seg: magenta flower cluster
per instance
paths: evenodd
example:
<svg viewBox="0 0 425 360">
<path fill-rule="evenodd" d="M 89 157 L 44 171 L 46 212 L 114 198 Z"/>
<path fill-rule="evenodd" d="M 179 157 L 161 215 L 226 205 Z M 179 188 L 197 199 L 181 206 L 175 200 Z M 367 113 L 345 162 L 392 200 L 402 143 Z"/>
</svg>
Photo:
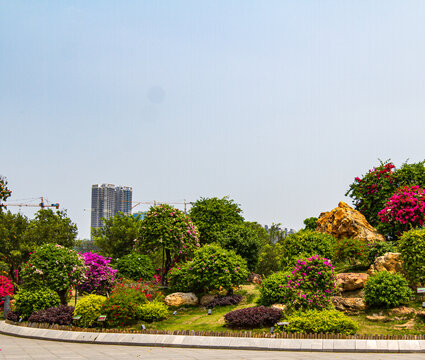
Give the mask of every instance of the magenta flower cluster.
<svg viewBox="0 0 425 360">
<path fill-rule="evenodd" d="M 406 186 L 394 192 L 394 195 L 389 198 L 384 207 L 378 214 L 378 216 L 381 222 L 390 223 L 397 223 L 402 224 L 406 231 L 411 227 L 423 226 L 425 217 L 425 190 L 417 186 Z"/>
<path fill-rule="evenodd" d="M 91 252 L 86 253 L 81 254 L 84 259 L 85 264 L 88 268 L 86 274 L 86 279 L 78 288 L 80 292 L 85 293 L 92 293 L 100 295 L 104 295 L 112 290 L 115 280 L 117 271 L 109 266 L 110 258 L 106 258 L 98 254 Z"/>
<path fill-rule="evenodd" d="M 0 298 L 1 298 L 7 295 L 13 295 L 13 292 L 14 288 L 12 283 L 11 280 L 4 276 L 0 276 Z M 1 299 L 0 302 L 0 307 L 2 307 L 4 302 Z"/>
<path fill-rule="evenodd" d="M 316 308 L 320 309 L 328 307 L 331 297 L 336 292 L 336 281 L 334 271 L 334 267 L 330 260 L 315 255 L 305 260 L 299 259 L 297 262 L 296 266 L 291 273 L 292 275 L 286 287 L 292 291 L 296 307 L 305 308 Z"/>
</svg>

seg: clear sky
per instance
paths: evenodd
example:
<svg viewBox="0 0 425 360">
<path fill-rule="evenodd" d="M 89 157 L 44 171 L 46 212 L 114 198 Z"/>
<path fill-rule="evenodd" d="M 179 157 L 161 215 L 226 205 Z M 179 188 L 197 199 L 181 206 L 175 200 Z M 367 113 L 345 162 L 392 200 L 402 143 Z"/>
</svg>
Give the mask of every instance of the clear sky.
<svg viewBox="0 0 425 360">
<path fill-rule="evenodd" d="M 411 163 L 425 159 L 425 1 L 393 0 L 231 1 L 131 1 L 62 1 L 0 0 L 0 72 L 1 174 L 7 177 L 13 193 L 9 203 L 44 195 L 52 202 L 58 202 L 78 226 L 80 238 L 89 237 L 91 184 L 103 183 L 132 186 L 134 200 L 145 201 L 153 200 L 166 201 L 227 195 L 241 205 L 246 219 L 264 224 L 280 222 L 289 227 L 300 228 L 304 219 L 334 208 L 343 199 L 351 181 L 388 157 L 398 165 L 409 159 Z M 32 217 L 34 210 L 23 212 Z"/>
</svg>

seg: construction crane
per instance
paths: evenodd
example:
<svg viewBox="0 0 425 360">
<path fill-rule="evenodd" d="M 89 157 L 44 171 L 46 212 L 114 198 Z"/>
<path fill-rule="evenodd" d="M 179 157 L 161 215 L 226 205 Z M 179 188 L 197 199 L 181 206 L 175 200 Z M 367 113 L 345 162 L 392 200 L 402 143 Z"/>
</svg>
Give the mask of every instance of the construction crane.
<svg viewBox="0 0 425 360">
<path fill-rule="evenodd" d="M 158 204 L 164 204 L 177 205 L 179 204 L 184 205 L 184 212 L 187 213 L 187 202 L 185 199 L 184 202 L 168 202 L 170 201 L 162 202 L 157 201 L 153 200 L 155 201 L 141 202 L 132 202 L 132 206 L 131 209 L 132 209 L 140 205 L 141 204 L 153 205 L 155 206 Z"/>
<path fill-rule="evenodd" d="M 40 197 L 40 203 L 36 204 L 20 203 L 14 204 L 16 203 L 4 203 L 0 204 L 0 208 L 1 207 L 7 208 L 8 206 L 25 207 L 39 207 L 43 209 L 44 208 L 55 207 L 53 208 L 59 209 L 59 203 L 50 203 L 52 204 L 45 203 L 44 198 L 42 197 Z"/>
</svg>

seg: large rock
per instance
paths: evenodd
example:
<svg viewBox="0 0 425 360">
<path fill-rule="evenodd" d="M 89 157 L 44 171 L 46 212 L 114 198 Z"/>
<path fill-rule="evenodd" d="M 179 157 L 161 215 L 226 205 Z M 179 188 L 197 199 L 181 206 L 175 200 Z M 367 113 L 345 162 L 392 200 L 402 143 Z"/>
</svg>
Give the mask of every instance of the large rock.
<svg viewBox="0 0 425 360">
<path fill-rule="evenodd" d="M 322 213 L 317 221 L 317 231 L 330 234 L 339 239 L 346 238 L 356 238 L 368 242 L 385 241 L 384 237 L 380 234 L 370 225 L 362 214 L 345 203 L 340 201 L 338 207 L 328 212 Z"/>
<path fill-rule="evenodd" d="M 389 252 L 380 257 L 376 258 L 374 264 L 372 264 L 367 273 L 371 275 L 379 271 L 387 271 L 391 273 L 396 273 L 402 271 L 402 265 L 403 261 L 401 259 L 401 253 L 393 253 Z"/>
<path fill-rule="evenodd" d="M 336 297 L 332 297 L 332 302 L 335 307 L 337 310 L 346 312 L 351 313 L 357 313 L 366 309 L 366 304 L 363 298 L 352 298 Z"/>
<path fill-rule="evenodd" d="M 416 309 L 407 307 L 406 306 L 402 306 L 400 307 L 391 309 L 390 311 L 389 309 L 389 315 L 394 316 L 401 317 L 405 317 L 413 315 L 416 315 L 417 311 Z"/>
<path fill-rule="evenodd" d="M 274 304 L 270 307 L 273 309 L 276 309 L 281 311 L 284 312 L 287 310 L 288 306 L 289 305 L 284 304 L 280 304 L 276 303 L 278 304 Z"/>
<path fill-rule="evenodd" d="M 169 295 L 165 297 L 164 302 L 166 305 L 170 306 L 179 307 L 185 305 L 196 305 L 198 304 L 198 300 L 197 296 L 193 293 L 187 293 L 177 292 Z"/>
<path fill-rule="evenodd" d="M 350 291 L 356 290 L 364 288 L 364 286 L 369 277 L 369 275 L 365 273 L 341 273 L 336 275 L 336 279 L 338 286 L 338 287 L 341 292 Z"/>
</svg>

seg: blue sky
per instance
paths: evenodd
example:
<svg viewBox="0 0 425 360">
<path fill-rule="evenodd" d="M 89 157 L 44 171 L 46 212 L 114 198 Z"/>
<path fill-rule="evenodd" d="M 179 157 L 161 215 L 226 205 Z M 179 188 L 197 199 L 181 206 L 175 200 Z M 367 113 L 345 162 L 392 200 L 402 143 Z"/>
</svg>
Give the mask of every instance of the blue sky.
<svg viewBox="0 0 425 360">
<path fill-rule="evenodd" d="M 0 1 L 0 121 L 2 126 L 0 174 L 7 176 L 13 194 L 10 203 L 43 195 L 53 202 L 59 202 L 79 228 L 80 238 L 89 236 L 91 184 L 110 183 L 134 187 L 134 200 L 149 201 L 195 200 L 202 196 L 229 196 L 242 206 L 246 219 L 266 224 L 280 222 L 289 227 L 300 228 L 304 219 L 334 208 L 344 195 L 353 179 L 389 157 L 398 165 L 407 160 L 416 162 L 424 159 L 425 101 L 425 1 L 392 1 L 109 1 Z M 34 211 L 23 210 L 30 218 Z"/>
</svg>

